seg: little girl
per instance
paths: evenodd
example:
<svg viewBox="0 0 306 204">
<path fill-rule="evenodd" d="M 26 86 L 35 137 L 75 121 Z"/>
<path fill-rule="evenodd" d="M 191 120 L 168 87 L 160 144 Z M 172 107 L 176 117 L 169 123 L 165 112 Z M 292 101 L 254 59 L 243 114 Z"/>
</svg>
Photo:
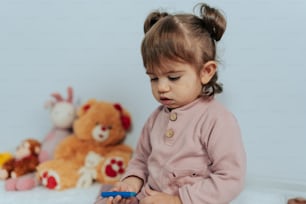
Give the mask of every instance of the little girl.
<svg viewBox="0 0 306 204">
<path fill-rule="evenodd" d="M 206 4 L 200 4 L 200 15 L 182 14 L 172 15 L 168 13 L 154 12 L 150 13 L 144 23 L 145 36 L 142 43 L 141 51 L 146 72 L 150 79 L 153 96 L 161 105 L 150 116 L 144 126 L 133 157 L 129 164 L 125 174 L 120 181 L 109 191 L 131 191 L 137 193 L 137 197 L 126 199 L 119 196 L 104 199 L 100 197 L 95 203 L 108 203 L 173 204 L 224 204 L 229 203 L 243 190 L 246 167 L 246 157 L 239 127 L 235 118 L 227 109 L 217 102 L 214 95 L 222 92 L 222 87 L 217 81 L 216 42 L 220 40 L 226 28 L 226 21 L 223 15 L 216 9 L 210 7 Z M 101 187 L 105 191 L 108 187 Z"/>
</svg>

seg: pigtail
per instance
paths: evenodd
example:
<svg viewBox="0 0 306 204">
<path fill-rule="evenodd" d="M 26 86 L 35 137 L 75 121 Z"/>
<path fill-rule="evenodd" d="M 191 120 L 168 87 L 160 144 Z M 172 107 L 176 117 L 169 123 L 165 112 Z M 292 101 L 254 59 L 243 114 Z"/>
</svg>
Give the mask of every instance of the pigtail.
<svg viewBox="0 0 306 204">
<path fill-rule="evenodd" d="M 212 78 L 207 84 L 203 85 L 202 90 L 202 95 L 205 96 L 209 96 L 209 97 L 214 95 L 217 94 L 221 93 L 223 91 L 223 87 L 222 83 L 218 83 L 217 80 L 218 82 L 218 73 L 216 72 L 214 76 Z"/>
<path fill-rule="evenodd" d="M 208 5 L 203 3 L 196 6 L 200 6 L 200 17 L 202 18 L 204 25 L 206 29 L 214 40 L 219 41 L 222 37 L 225 31 L 226 27 L 226 20 L 223 14 L 218 10 L 209 6 Z"/>
<path fill-rule="evenodd" d="M 154 24 L 162 18 L 167 16 L 170 15 L 166 12 L 163 12 L 155 11 L 151 13 L 147 16 L 147 17 L 144 23 L 144 33 L 147 33 Z"/>
</svg>

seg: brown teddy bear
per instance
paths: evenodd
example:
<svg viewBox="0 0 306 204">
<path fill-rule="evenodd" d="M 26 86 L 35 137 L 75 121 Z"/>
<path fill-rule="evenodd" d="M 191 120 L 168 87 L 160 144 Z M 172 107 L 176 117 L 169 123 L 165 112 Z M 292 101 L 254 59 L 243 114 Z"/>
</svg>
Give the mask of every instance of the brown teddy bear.
<svg viewBox="0 0 306 204">
<path fill-rule="evenodd" d="M 47 161 L 40 164 L 37 168 L 38 175 L 42 184 L 50 189 L 61 190 L 76 187 L 88 187 L 92 182 L 96 181 L 107 184 L 116 182 L 124 172 L 128 162 L 132 154 L 132 149 L 127 145 L 122 144 L 131 125 L 131 118 L 129 112 L 122 108 L 120 104 L 115 104 L 108 102 L 91 99 L 78 110 L 78 116 L 73 125 L 74 133 L 63 140 L 56 148 L 53 160 Z"/>
</svg>

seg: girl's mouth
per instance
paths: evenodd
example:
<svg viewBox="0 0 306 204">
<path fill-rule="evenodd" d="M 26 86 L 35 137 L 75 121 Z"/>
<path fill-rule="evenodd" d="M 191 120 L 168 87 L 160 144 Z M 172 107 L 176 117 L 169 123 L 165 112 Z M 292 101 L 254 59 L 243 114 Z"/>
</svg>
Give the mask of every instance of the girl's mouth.
<svg viewBox="0 0 306 204">
<path fill-rule="evenodd" d="M 173 102 L 173 100 L 168 98 L 162 97 L 161 96 L 160 101 L 163 105 L 171 105 Z"/>
</svg>

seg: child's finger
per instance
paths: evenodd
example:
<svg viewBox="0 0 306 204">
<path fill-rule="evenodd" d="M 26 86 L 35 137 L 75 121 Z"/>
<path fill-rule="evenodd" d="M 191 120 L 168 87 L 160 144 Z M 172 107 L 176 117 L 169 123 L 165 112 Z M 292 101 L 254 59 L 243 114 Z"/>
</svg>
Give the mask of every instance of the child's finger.
<svg viewBox="0 0 306 204">
<path fill-rule="evenodd" d="M 114 186 L 111 190 L 112 191 L 124 191 L 125 189 L 125 188 L 122 184 L 118 184 Z"/>
<path fill-rule="evenodd" d="M 113 203 L 116 204 L 114 203 L 118 204 L 117 203 L 119 204 L 122 199 L 122 197 L 118 195 L 119 196 L 117 196 L 113 199 Z"/>
<path fill-rule="evenodd" d="M 112 204 L 113 203 L 112 200 L 113 202 L 113 197 L 109 197 L 106 202 L 106 204 Z"/>
</svg>

